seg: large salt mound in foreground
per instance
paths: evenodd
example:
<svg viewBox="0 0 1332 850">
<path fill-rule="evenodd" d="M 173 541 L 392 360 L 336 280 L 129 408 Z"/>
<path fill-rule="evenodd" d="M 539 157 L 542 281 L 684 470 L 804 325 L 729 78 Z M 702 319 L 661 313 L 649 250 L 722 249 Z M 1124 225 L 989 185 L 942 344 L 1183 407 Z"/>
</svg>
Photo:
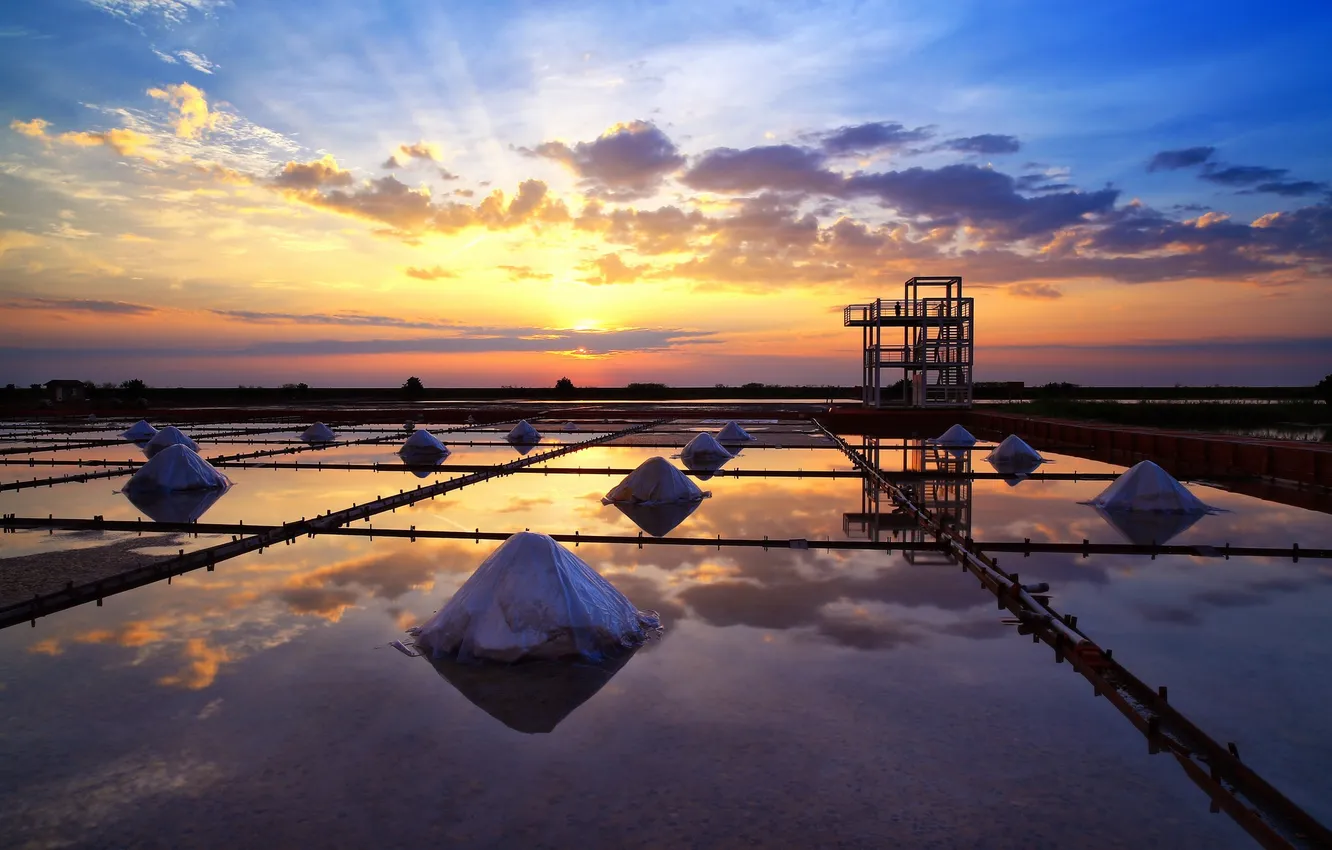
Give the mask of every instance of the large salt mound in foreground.
<svg viewBox="0 0 1332 850">
<path fill-rule="evenodd" d="M 430 432 L 423 430 L 415 430 L 404 442 L 399 451 L 399 455 L 406 456 L 412 455 L 421 456 L 448 454 L 450 450 Z"/>
<path fill-rule="evenodd" d="M 217 489 L 224 489 L 230 485 L 230 480 L 189 447 L 178 444 L 162 449 L 136 471 L 123 488 L 123 492 L 153 490 L 174 492 L 179 491 Z"/>
<path fill-rule="evenodd" d="M 453 656 L 459 660 L 482 659 L 509 663 L 526 658 L 600 657 L 619 648 L 639 645 L 658 624 L 655 613 L 638 611 L 618 590 L 581 559 L 546 535 L 522 531 L 510 537 L 485 559 L 443 608 L 418 630 L 415 643 L 429 656 Z"/>
<path fill-rule="evenodd" d="M 1200 500 L 1162 468 L 1150 460 L 1144 460 L 1123 473 L 1099 495 L 1087 503 L 1107 511 L 1144 511 L 1189 514 L 1205 514 L 1215 510 Z"/>
</svg>

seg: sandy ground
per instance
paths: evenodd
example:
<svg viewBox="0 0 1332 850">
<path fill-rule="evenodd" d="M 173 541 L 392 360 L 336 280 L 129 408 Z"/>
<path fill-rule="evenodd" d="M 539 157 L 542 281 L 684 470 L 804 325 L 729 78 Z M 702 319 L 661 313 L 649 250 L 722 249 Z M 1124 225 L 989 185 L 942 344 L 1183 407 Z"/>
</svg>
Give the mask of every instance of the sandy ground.
<svg viewBox="0 0 1332 850">
<path fill-rule="evenodd" d="M 29 599 L 35 594 L 47 594 L 60 589 L 72 581 L 76 586 L 165 559 L 171 556 L 145 554 L 139 549 L 171 545 L 176 536 L 149 535 L 120 540 L 106 545 L 60 550 L 0 559 L 0 607 Z"/>
</svg>

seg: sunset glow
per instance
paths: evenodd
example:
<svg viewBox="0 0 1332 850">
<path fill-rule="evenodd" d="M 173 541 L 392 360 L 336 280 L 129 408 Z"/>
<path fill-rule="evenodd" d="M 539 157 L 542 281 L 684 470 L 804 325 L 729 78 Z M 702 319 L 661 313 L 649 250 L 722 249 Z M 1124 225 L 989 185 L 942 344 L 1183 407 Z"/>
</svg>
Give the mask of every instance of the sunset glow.
<svg viewBox="0 0 1332 850">
<path fill-rule="evenodd" d="M 64 0 L 8 5 L 0 15 L 0 336 L 0 383 L 141 378 L 155 385 L 307 382 L 326 386 L 393 385 L 412 374 L 435 386 L 547 386 L 566 375 L 578 385 L 856 382 L 859 336 L 841 325 L 842 304 L 896 294 L 913 274 L 960 274 L 977 300 L 977 379 L 1108 383 L 1310 383 L 1327 372 L 1332 291 L 1332 165 L 1326 156 L 1332 71 L 1324 56 L 1332 13 L 1315 3 L 1299 15 L 1204 15 L 1182 3 L 1153 9 L 1149 29 L 1063 4 L 931 4 L 909 12 L 830 3 L 824 10 L 669 3 L 626 13 L 616 4 L 257 3 L 246 0 Z"/>
</svg>

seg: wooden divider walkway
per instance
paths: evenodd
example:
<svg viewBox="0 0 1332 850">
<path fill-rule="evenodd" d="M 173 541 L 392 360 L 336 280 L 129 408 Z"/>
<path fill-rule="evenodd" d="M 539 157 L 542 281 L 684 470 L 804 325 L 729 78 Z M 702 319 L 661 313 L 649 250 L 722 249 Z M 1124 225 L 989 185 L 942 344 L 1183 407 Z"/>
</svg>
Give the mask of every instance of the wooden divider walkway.
<svg viewBox="0 0 1332 850">
<path fill-rule="evenodd" d="M 842 439 L 823 429 L 855 464 L 875 478 L 899 509 L 913 515 L 923 530 L 942 544 L 965 572 L 969 572 L 996 597 L 999 608 L 1009 610 L 1018 620 L 1019 631 L 1052 647 L 1056 663 L 1067 663 L 1092 684 L 1094 696 L 1103 696 L 1146 737 L 1150 754 L 1166 751 L 1175 757 L 1189 778 L 1211 798 L 1213 811 L 1224 811 L 1265 848 L 1332 848 L 1332 832 L 1242 763 L 1234 742 L 1224 748 L 1169 704 L 1166 686 L 1153 690 L 1126 669 L 1077 627 L 1077 617 L 1061 614 L 1049 605 L 1048 585 L 1023 585 L 1016 574 L 1002 572 L 994 559 L 973 549 L 973 542 L 958 537 L 954 531 L 917 506 L 878 469 Z"/>
<path fill-rule="evenodd" d="M 204 567 L 211 569 L 217 563 L 277 544 L 291 542 L 301 537 L 327 532 L 350 523 L 434 497 L 483 481 L 508 474 L 515 470 L 628 435 L 650 429 L 668 420 L 656 420 L 581 442 L 566 445 L 490 467 L 486 471 L 474 473 L 390 496 L 318 517 L 272 526 L 266 531 L 178 556 L 169 560 L 130 570 L 111 577 L 82 585 L 67 587 L 63 590 L 0 608 L 0 629 L 28 621 L 34 624 L 37 618 L 94 601 L 100 605 L 103 598 Z"/>
</svg>

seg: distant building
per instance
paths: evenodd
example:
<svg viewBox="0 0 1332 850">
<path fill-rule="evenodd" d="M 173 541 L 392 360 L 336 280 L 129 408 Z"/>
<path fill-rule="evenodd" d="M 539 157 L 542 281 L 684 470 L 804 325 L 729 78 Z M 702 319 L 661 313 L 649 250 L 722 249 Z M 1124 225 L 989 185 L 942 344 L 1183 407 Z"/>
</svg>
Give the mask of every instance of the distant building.
<svg viewBox="0 0 1332 850">
<path fill-rule="evenodd" d="M 76 380 L 50 380 L 43 385 L 46 390 L 50 399 L 56 402 L 77 401 L 84 400 L 87 396 L 84 382 Z"/>
</svg>

